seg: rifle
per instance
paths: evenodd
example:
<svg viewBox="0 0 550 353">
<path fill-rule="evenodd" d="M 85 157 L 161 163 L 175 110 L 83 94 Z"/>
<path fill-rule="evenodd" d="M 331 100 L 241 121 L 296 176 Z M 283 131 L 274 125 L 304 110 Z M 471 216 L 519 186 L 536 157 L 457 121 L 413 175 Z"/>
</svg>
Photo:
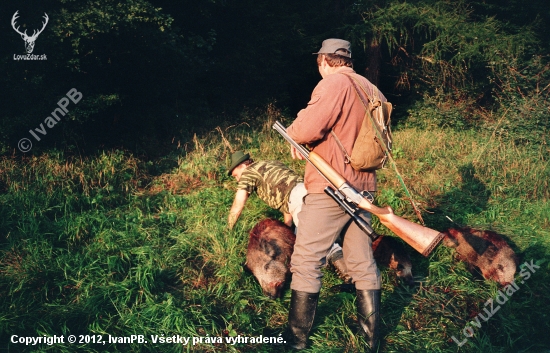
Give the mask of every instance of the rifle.
<svg viewBox="0 0 550 353">
<path fill-rule="evenodd" d="M 340 207 L 343 210 L 350 215 L 353 220 L 363 232 L 365 232 L 371 239 L 373 243 L 379 236 L 372 228 L 368 222 L 361 217 L 359 213 L 360 209 L 351 203 L 347 201 L 345 197 L 339 190 L 335 190 L 327 186 L 324 190 L 325 193 L 334 199 L 334 200 Z"/>
<path fill-rule="evenodd" d="M 313 151 L 309 151 L 306 147 L 295 142 L 286 132 L 286 128 L 277 120 L 272 127 L 283 136 L 306 160 L 312 164 L 315 168 L 333 187 L 326 187 L 325 192 L 335 200 L 344 211 L 349 214 L 357 225 L 367 234 L 374 240 L 378 236 L 366 222 L 358 215 L 359 208 L 365 210 L 378 217 L 381 223 L 405 241 L 412 247 L 423 255 L 428 256 L 444 237 L 444 234 L 437 231 L 406 220 L 394 214 L 393 210 L 388 206 L 380 208 L 376 206 L 364 197 L 351 186 L 347 182 L 338 172 L 319 155 Z M 365 223 L 366 227 L 360 224 Z"/>
</svg>

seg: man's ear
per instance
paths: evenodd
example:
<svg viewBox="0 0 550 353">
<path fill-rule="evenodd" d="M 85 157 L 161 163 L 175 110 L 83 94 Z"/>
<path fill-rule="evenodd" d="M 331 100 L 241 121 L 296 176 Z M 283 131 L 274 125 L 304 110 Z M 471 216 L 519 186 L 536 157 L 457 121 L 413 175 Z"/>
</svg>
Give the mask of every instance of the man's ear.
<svg viewBox="0 0 550 353">
<path fill-rule="evenodd" d="M 321 62 L 321 66 L 325 65 L 329 65 L 328 64 L 326 60 L 326 56 L 324 55 L 320 56 L 322 57 Z"/>
<path fill-rule="evenodd" d="M 243 174 L 241 173 L 246 169 L 247 165 L 245 163 L 241 163 L 236 169 L 239 174 Z"/>
</svg>

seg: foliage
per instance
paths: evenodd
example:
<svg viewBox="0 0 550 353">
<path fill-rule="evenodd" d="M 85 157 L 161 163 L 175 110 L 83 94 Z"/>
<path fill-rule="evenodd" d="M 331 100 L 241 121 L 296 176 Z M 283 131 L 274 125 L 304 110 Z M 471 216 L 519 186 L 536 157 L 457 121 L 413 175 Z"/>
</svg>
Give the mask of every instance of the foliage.
<svg viewBox="0 0 550 353">
<path fill-rule="evenodd" d="M 365 49 L 375 45 L 383 45 L 387 51 L 385 57 L 393 66 L 392 70 L 396 78 L 392 81 L 395 87 L 405 92 L 411 91 L 423 97 L 425 101 L 413 100 L 411 117 L 413 124 L 463 127 L 479 125 L 485 116 L 479 116 L 479 107 L 489 111 L 504 109 L 517 105 L 505 91 L 508 84 L 499 83 L 506 77 L 510 78 L 511 71 L 519 70 L 531 72 L 522 78 L 528 81 L 538 79 L 544 88 L 546 80 L 536 73 L 538 68 L 532 54 L 540 52 L 543 47 L 542 37 L 537 30 L 541 28 L 536 20 L 524 22 L 520 25 L 508 23 L 506 18 L 498 18 L 485 10 L 490 6 L 473 6 L 467 1 L 435 1 L 395 1 L 376 2 L 366 1 L 358 3 L 355 11 L 361 15 L 361 20 L 348 26 L 348 31 Z M 434 122 L 431 110 L 439 110 L 442 121 Z M 537 94 L 533 87 L 525 88 L 522 95 Z M 429 109 L 425 113 L 418 109 Z M 542 123 L 548 128 L 547 120 Z M 545 15 L 543 7 L 539 12 Z"/>
<path fill-rule="evenodd" d="M 494 118 L 486 120 L 486 127 L 492 129 L 495 135 L 502 136 L 511 140 L 515 143 L 524 145 L 529 144 L 547 151 L 550 144 L 549 134 L 550 130 L 550 100 L 549 96 L 550 82 L 550 64 L 548 57 L 534 56 L 529 61 L 521 66 L 516 62 L 511 63 L 507 71 L 495 77 L 495 86 L 494 93 L 495 99 L 499 104 L 499 108 L 494 114 L 498 119 Z"/>
<path fill-rule="evenodd" d="M 334 36 L 342 22 L 334 14 L 333 1 L 216 1 L 178 2 L 162 0 L 128 0 L 121 2 L 102 0 L 50 0 L 37 6 L 9 4 L 0 4 L 6 25 L 0 36 L 5 37 L 7 45 L 2 48 L 1 62 L 7 73 L 2 79 L 2 98 L 9 103 L 0 114 L 0 151 L 4 153 L 15 148 L 18 140 L 27 135 L 29 130 L 39 125 L 54 108 L 62 95 L 73 87 L 83 93 L 84 100 L 65 117 L 52 134 L 34 146 L 32 154 L 55 146 L 76 153 L 93 153 L 98 146 L 129 146 L 138 154 L 158 155 L 173 147 L 169 141 L 217 126 L 223 118 L 229 122 L 246 106 L 254 108 L 275 100 L 295 107 L 302 107 L 318 77 L 312 52 L 326 35 Z M 41 62 L 17 61 L 11 57 L 23 51 L 21 39 L 9 26 L 9 16 L 19 10 L 21 26 L 32 28 L 46 11 L 51 21 L 38 40 L 35 53 L 46 53 L 49 60 Z M 33 100 L 32 107 L 25 103 Z"/>
<path fill-rule="evenodd" d="M 11 336 L 78 335 L 129 336 L 133 334 L 154 335 L 193 337 L 265 336 L 276 337 L 284 330 L 289 302 L 288 284 L 282 300 L 267 300 L 254 278 L 242 272 L 248 230 L 263 217 L 283 217 L 252 196 L 235 228 L 229 232 L 225 222 L 234 194 L 235 182 L 225 173 L 231 149 L 245 149 L 258 158 L 280 159 L 302 172 L 303 162 L 290 160 L 287 143 L 270 128 L 272 121 L 290 119 L 271 106 L 264 112 L 248 112 L 245 120 L 265 122 L 262 128 L 245 124 L 216 130 L 191 140 L 175 153 L 155 162 L 142 160 L 127 152 L 114 151 L 81 158 L 69 157 L 58 151 L 30 158 L 3 157 L 0 161 L 0 298 L 0 341 L 9 342 Z M 449 216 L 456 222 L 503 233 L 524 262 L 534 259 L 542 267 L 517 291 L 493 318 L 483 324 L 459 351 L 547 351 L 548 313 L 539 309 L 550 305 L 548 278 L 550 235 L 548 156 L 521 145 L 515 145 L 488 132 L 452 131 L 435 128 L 428 132 L 410 128 L 394 130 L 395 147 L 399 149 L 397 163 L 413 194 L 428 211 L 424 216 L 430 227 L 440 230 L 453 225 L 443 216 Z M 417 285 L 409 288 L 399 283 L 393 272 L 383 268 L 382 337 L 381 352 L 457 352 L 452 336 L 462 341 L 462 331 L 488 300 L 497 296 L 497 284 L 485 281 L 453 257 L 452 250 L 440 246 L 428 259 L 410 251 Z M 339 282 L 335 274 L 326 269 L 317 318 L 312 331 L 312 352 L 359 352 L 363 340 L 355 335 L 356 318 L 353 294 L 332 292 L 328 289 Z M 183 347 L 176 344 L 117 344 L 108 342 L 104 345 L 76 344 L 28 346 L 9 344 L 9 351 L 102 352 L 173 352 L 190 351 L 213 352 L 284 352 L 285 347 L 263 344 L 200 344 Z M 398 215 L 415 218 L 392 171 L 385 169 L 379 173 L 380 189 L 378 203 L 390 203 Z M 386 235 L 388 231 L 375 221 L 375 230 Z"/>
<path fill-rule="evenodd" d="M 1 24 L 0 167 L 0 343 L 10 342 L 10 336 L 77 335 L 129 336 L 134 334 L 194 337 L 278 336 L 285 326 L 289 300 L 288 288 L 282 300 L 267 300 L 254 279 L 242 272 L 248 231 L 261 218 L 282 216 L 252 197 L 235 228 L 229 232 L 225 223 L 236 185 L 223 168 L 232 150 L 244 149 L 261 159 L 279 159 L 303 172 L 304 163 L 289 159 L 288 146 L 270 127 L 275 119 L 288 123 L 295 112 L 304 106 L 319 77 L 312 54 L 326 37 L 344 37 L 352 40 L 356 71 L 377 78 L 382 90 L 395 106 L 394 154 L 408 187 L 424 209 L 427 226 L 440 230 L 460 224 L 502 232 L 523 261 L 535 260 L 542 268 L 460 349 L 453 341 L 499 290 L 456 259 L 451 250 L 440 246 L 428 259 L 411 253 L 417 285 L 408 289 L 399 283 L 393 272 L 383 268 L 383 352 L 412 352 L 547 351 L 550 347 L 547 336 L 549 296 L 550 225 L 549 113 L 550 64 L 548 60 L 550 11 L 547 0 L 518 1 L 370 0 L 241 1 L 97 0 L 48 0 L 40 2 L 0 2 Z M 355 335 L 356 317 L 353 294 L 329 291 L 339 280 L 326 268 L 319 312 L 312 333 L 312 352 L 359 352 L 363 340 Z M 98 346 L 92 344 L 24 346 L 9 344 L 8 351 L 102 352 L 173 351 L 283 352 L 283 346 L 246 344 L 142 345 L 109 343 Z M 69 89 L 76 88 L 85 97 L 26 156 L 14 151 L 18 140 L 42 123 Z M 35 54 L 47 53 L 48 61 L 15 61 L 12 54 L 23 54 L 23 40 L 11 29 L 10 18 L 18 9 L 21 28 L 32 32 L 46 11 L 51 21 L 36 43 Z M 390 204 L 398 214 L 414 220 L 414 213 L 390 170 L 379 171 L 378 204 Z M 389 233 L 374 219 L 377 232 Z"/>
<path fill-rule="evenodd" d="M 84 99 L 76 107 L 72 107 L 53 137 L 45 140 L 42 145 L 46 147 L 60 141 L 63 148 L 88 143 L 92 146 L 102 143 L 120 143 L 126 139 L 136 140 L 131 134 L 148 132 L 151 138 L 162 138 L 170 131 L 181 126 L 181 120 L 175 116 L 184 113 L 192 102 L 179 98 L 193 93 L 192 85 L 210 66 L 210 61 L 199 58 L 210 51 L 216 35 L 208 30 L 203 33 L 183 33 L 174 25 L 172 16 L 144 0 L 130 0 L 119 2 L 104 0 L 70 1 L 48 1 L 37 7 L 27 5 L 1 4 L 2 13 L 11 14 L 19 11 L 21 25 L 32 28 L 46 12 L 50 19 L 47 29 L 38 39 L 34 54 L 47 53 L 48 61 L 13 61 L 13 53 L 2 55 L 1 61 L 7 72 L 2 79 L 3 97 L 7 103 L 0 116 L 3 143 L 16 141 L 31 128 L 39 125 L 50 112 L 54 110 L 60 97 L 72 88 L 82 92 Z M 8 27 L 6 31 L 9 45 L 3 51 L 22 53 L 21 39 Z"/>
<path fill-rule="evenodd" d="M 419 1 L 407 2 L 391 1 L 380 7 L 367 2 L 357 4 L 357 11 L 362 15 L 362 21 L 349 28 L 352 34 L 365 48 L 373 42 L 384 44 L 392 56 L 393 63 L 409 65 L 408 69 L 403 71 L 395 84 L 406 86 L 411 86 L 422 83 L 427 87 L 434 89 L 443 86 L 453 91 L 476 83 L 481 86 L 487 79 L 487 67 L 500 68 L 508 65 L 506 59 L 517 58 L 530 53 L 532 48 L 537 44 L 537 37 L 529 24 L 511 33 L 507 31 L 506 25 L 492 17 L 475 19 L 468 3 L 464 1 L 453 2 L 443 1 Z M 412 75 L 415 82 L 411 82 L 407 75 Z"/>
<path fill-rule="evenodd" d="M 507 88 L 512 86 L 513 71 L 521 72 L 526 81 L 538 80 L 542 93 L 547 78 L 535 73 L 544 67 L 550 44 L 544 35 L 549 30 L 550 8 L 545 0 L 534 0 L 527 3 L 511 0 L 504 3 L 495 0 L 477 1 L 416 0 L 404 2 L 399 0 L 245 1 L 212 1 L 178 2 L 166 0 L 127 0 L 120 2 L 105 0 L 49 0 L 38 3 L 0 3 L 2 19 L 0 37 L 3 41 L 0 62 L 5 71 L 1 78 L 0 153 L 16 151 L 17 142 L 42 123 L 69 89 L 74 88 L 83 93 L 84 99 L 69 111 L 60 124 L 32 148 L 32 153 L 40 153 L 54 146 L 70 153 L 94 153 L 99 146 L 129 148 L 138 155 L 158 156 L 174 148 L 173 140 L 190 138 L 195 132 L 208 131 L 220 125 L 238 122 L 237 115 L 246 107 L 252 110 L 273 101 L 293 114 L 306 105 L 313 86 L 320 80 L 312 54 L 324 38 L 345 37 L 352 41 L 356 71 L 374 80 L 396 107 L 394 122 L 409 120 L 415 126 L 492 126 L 490 122 L 518 103 Z M 46 61 L 17 61 L 12 56 L 24 52 L 21 38 L 10 28 L 10 18 L 18 10 L 20 28 L 31 30 L 41 23 L 46 12 L 51 20 L 36 42 L 35 53 L 49 56 Z M 540 110 L 527 126 L 546 124 L 544 112 Z M 539 98 L 533 85 L 522 87 L 521 96 Z M 432 121 L 433 117 L 432 109 L 443 121 Z M 407 118 L 407 110 L 416 111 Z"/>
</svg>

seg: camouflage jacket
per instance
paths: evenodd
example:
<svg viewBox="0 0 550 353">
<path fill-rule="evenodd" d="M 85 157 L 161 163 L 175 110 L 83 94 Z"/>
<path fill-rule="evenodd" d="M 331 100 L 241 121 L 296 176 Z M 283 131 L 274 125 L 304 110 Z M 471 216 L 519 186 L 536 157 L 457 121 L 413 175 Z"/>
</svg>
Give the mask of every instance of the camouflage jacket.
<svg viewBox="0 0 550 353">
<path fill-rule="evenodd" d="M 303 178 L 285 165 L 278 161 L 259 161 L 250 165 L 243 171 L 238 184 L 237 189 L 241 190 L 245 190 L 250 194 L 256 191 L 259 197 L 271 207 L 279 210 L 288 214 L 288 201 L 291 192 L 297 183 L 303 182 Z"/>
</svg>

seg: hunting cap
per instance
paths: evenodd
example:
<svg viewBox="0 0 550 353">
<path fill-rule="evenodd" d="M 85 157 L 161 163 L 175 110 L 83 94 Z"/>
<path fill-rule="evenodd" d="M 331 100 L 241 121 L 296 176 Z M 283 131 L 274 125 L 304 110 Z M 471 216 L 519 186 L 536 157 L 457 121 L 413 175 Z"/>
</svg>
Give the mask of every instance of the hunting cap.
<svg viewBox="0 0 550 353">
<path fill-rule="evenodd" d="M 250 159 L 250 155 L 248 153 L 246 154 L 245 155 L 243 151 L 237 151 L 232 154 L 231 159 L 231 164 L 228 171 L 228 175 L 231 175 L 232 172 L 238 165 L 247 160 Z"/>
<path fill-rule="evenodd" d="M 327 39 L 322 42 L 322 47 L 318 52 L 312 54 L 335 54 L 350 58 L 351 58 L 351 49 L 350 51 L 351 43 L 345 40 L 332 38 L 331 39 Z"/>
</svg>

